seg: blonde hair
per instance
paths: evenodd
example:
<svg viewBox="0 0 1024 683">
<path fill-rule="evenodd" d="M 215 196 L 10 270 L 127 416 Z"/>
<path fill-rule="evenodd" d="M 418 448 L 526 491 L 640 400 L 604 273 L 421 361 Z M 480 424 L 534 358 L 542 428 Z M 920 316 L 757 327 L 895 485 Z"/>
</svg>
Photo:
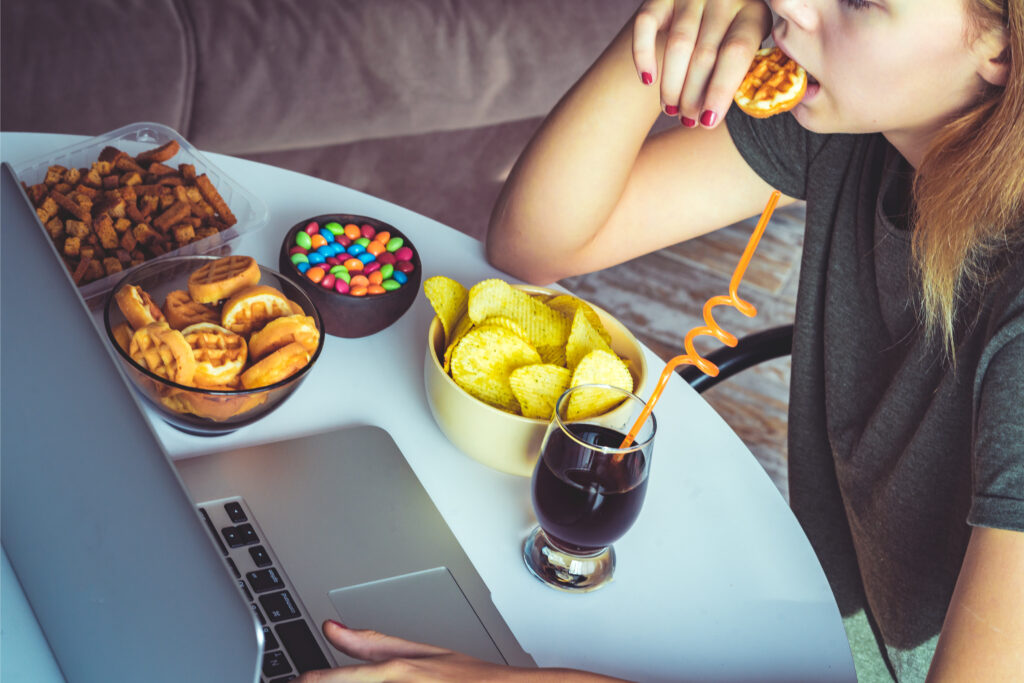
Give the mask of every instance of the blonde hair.
<svg viewBox="0 0 1024 683">
<path fill-rule="evenodd" d="M 923 324 L 930 338 L 939 342 L 951 360 L 955 356 L 957 319 L 971 312 L 959 310 L 972 293 L 998 276 L 998 259 L 1024 242 L 1024 98 L 1024 0 L 965 0 L 972 24 L 968 38 L 976 38 L 980 32 L 1004 27 L 1009 42 L 1002 58 L 1008 61 L 1009 75 L 1005 87 L 989 86 L 969 109 L 942 129 L 915 174 L 913 190 L 916 209 L 913 243 L 914 262 L 921 283 Z"/>
</svg>

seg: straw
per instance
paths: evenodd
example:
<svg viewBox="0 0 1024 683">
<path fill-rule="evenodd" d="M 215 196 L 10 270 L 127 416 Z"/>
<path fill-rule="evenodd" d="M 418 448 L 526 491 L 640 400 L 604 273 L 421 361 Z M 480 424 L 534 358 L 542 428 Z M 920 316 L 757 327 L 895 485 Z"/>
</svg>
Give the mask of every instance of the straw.
<svg viewBox="0 0 1024 683">
<path fill-rule="evenodd" d="M 721 305 L 729 305 L 750 318 L 757 314 L 755 306 L 740 298 L 737 293 L 738 288 L 760 239 L 781 195 L 778 190 L 773 190 L 768 202 L 733 273 L 730 283 L 728 296 L 715 296 L 708 300 L 703 307 L 703 317 L 705 325 L 693 328 L 687 334 L 684 340 L 685 353 L 677 356 L 668 361 L 651 395 L 634 424 L 620 445 L 621 449 L 628 448 L 636 437 L 660 397 L 675 369 L 681 365 L 694 365 L 709 376 L 717 376 L 719 369 L 715 364 L 700 356 L 693 345 L 694 338 L 702 335 L 713 336 L 729 347 L 734 347 L 738 341 L 736 337 L 726 331 L 714 321 L 711 311 L 714 307 Z"/>
</svg>

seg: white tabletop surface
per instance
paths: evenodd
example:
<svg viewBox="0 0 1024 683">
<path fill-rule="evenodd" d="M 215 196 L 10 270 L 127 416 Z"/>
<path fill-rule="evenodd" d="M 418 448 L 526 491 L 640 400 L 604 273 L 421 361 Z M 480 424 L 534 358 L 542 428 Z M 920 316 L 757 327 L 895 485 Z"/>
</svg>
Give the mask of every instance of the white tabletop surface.
<svg viewBox="0 0 1024 683">
<path fill-rule="evenodd" d="M 753 456 L 717 413 L 677 376 L 669 384 L 658 405 L 659 429 L 646 502 L 637 524 L 615 545 L 619 563 L 613 583 L 594 593 L 573 596 L 545 587 L 526 571 L 519 555 L 522 540 L 535 523 L 530 503 L 529 480 L 494 471 L 457 452 L 436 427 L 426 402 L 422 380 L 426 330 L 434 313 L 423 295 L 395 325 L 370 337 L 356 340 L 328 337 L 317 367 L 289 400 L 266 419 L 226 436 L 207 438 L 187 435 L 165 424 L 154 412 L 146 414 L 169 457 L 176 459 L 350 425 L 373 424 L 389 431 L 491 590 L 493 601 L 522 645 L 539 664 L 575 667 L 645 681 L 710 680 L 854 680 L 852 660 L 837 607 L 816 557 L 789 508 Z M 270 219 L 266 228 L 243 236 L 232 249 L 275 269 L 282 231 L 306 217 L 333 211 L 373 216 L 405 231 L 421 253 L 424 279 L 441 273 L 468 285 L 489 277 L 508 277 L 488 265 L 480 243 L 440 223 L 369 195 L 304 175 L 222 155 L 208 155 L 219 167 L 267 203 Z M 46 680 L 44 672 L 54 670 L 35 624 L 20 628 L 31 616 L 4 555 L 3 629 L 4 680 Z M 73 136 L 2 133 L 0 156 L 13 165 L 82 139 Z M 650 379 L 637 393 L 646 398 L 664 363 L 646 349 Z"/>
</svg>

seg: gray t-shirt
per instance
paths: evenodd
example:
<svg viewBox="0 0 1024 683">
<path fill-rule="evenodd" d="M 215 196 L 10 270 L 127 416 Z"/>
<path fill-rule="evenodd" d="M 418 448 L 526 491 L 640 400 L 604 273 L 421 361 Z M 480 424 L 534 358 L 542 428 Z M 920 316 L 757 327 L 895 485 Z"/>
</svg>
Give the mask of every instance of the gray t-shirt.
<svg viewBox="0 0 1024 683">
<path fill-rule="evenodd" d="M 982 291 L 972 293 L 958 320 L 958 354 L 953 367 L 924 339 L 916 314 L 919 297 L 912 270 L 906 217 L 912 168 L 881 135 L 817 135 L 804 130 L 789 113 L 762 120 L 750 118 L 734 107 L 727 117 L 727 126 L 742 155 L 759 175 L 787 195 L 807 200 L 807 219 L 795 321 L 789 415 L 789 482 L 792 507 L 822 563 L 844 618 L 860 680 L 924 680 L 967 546 L 971 525 L 1024 531 L 1024 250 L 1006 253 L 1000 278 Z"/>
</svg>

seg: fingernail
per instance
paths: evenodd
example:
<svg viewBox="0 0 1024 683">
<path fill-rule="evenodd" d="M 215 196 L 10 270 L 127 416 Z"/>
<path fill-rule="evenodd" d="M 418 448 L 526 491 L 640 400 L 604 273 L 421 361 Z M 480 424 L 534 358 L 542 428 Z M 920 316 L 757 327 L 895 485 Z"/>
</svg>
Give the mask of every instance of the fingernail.
<svg viewBox="0 0 1024 683">
<path fill-rule="evenodd" d="M 653 81 L 652 75 L 648 72 L 643 72 L 641 75 L 642 82 L 646 85 L 650 85 Z"/>
<path fill-rule="evenodd" d="M 714 111 L 710 110 L 705 110 L 701 115 L 700 119 L 700 123 L 704 126 L 709 127 L 713 126 L 718 119 L 718 115 Z"/>
<path fill-rule="evenodd" d="M 333 624 L 343 629 L 349 630 L 348 629 L 348 627 L 340 622 L 336 620 L 330 619 L 329 621 Z"/>
<path fill-rule="evenodd" d="M 673 116 L 678 113 L 678 107 L 673 105 L 665 105 L 665 113 L 668 115 Z"/>
<path fill-rule="evenodd" d="M 689 118 L 685 116 L 681 116 L 681 121 L 682 125 L 689 128 L 693 128 L 697 126 L 697 121 L 693 119 Z"/>
</svg>

